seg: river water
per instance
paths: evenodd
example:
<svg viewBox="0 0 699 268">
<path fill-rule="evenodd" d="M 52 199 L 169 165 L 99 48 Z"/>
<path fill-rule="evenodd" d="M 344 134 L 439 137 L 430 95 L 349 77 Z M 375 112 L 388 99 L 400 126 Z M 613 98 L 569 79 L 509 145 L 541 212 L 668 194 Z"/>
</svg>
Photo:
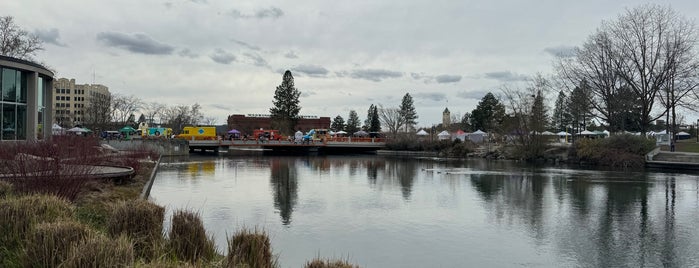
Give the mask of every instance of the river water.
<svg viewBox="0 0 699 268">
<path fill-rule="evenodd" d="M 164 158 L 151 192 L 151 199 L 168 208 L 168 219 L 172 209 L 184 208 L 200 212 L 208 232 L 213 235 L 220 252 L 226 249 L 226 237 L 243 227 L 263 229 L 269 233 L 273 249 L 282 267 L 302 267 L 305 262 L 315 257 L 344 259 L 364 267 L 699 267 L 699 176 L 695 174 L 586 170 L 563 167 L 537 167 L 506 161 L 418 159 L 375 156 L 320 156 L 298 157 L 272 156 L 191 156 L 183 159 Z"/>
</svg>

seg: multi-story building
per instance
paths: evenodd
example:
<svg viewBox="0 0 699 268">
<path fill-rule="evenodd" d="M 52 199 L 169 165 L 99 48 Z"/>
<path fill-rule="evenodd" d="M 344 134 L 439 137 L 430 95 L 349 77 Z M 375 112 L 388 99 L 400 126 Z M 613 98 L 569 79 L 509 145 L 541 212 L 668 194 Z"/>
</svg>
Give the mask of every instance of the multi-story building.
<svg viewBox="0 0 699 268">
<path fill-rule="evenodd" d="M 50 128 L 43 132 L 44 126 L 50 126 L 52 110 L 50 106 L 46 107 L 52 92 L 51 90 L 54 74 L 45 67 L 35 63 L 11 57 L 0 56 L 0 141 L 11 140 L 36 140 L 50 137 L 51 133 Z"/>
<path fill-rule="evenodd" d="M 250 114 L 246 115 L 238 114 L 228 116 L 228 129 L 236 129 L 246 134 L 252 134 L 253 130 L 261 128 L 270 129 L 272 124 L 272 119 L 270 114 Z M 326 129 L 330 127 L 330 117 L 306 116 L 300 116 L 295 127 L 296 130 L 307 131 L 311 129 Z"/>
<path fill-rule="evenodd" d="M 80 125 L 86 122 L 90 122 L 91 116 L 95 116 L 96 111 L 103 111 L 109 108 L 110 102 L 110 93 L 107 86 L 96 84 L 76 84 L 75 79 L 60 78 L 55 80 L 53 84 L 54 92 L 51 106 L 54 107 L 54 122 L 63 127 L 72 127 L 76 125 Z"/>
</svg>

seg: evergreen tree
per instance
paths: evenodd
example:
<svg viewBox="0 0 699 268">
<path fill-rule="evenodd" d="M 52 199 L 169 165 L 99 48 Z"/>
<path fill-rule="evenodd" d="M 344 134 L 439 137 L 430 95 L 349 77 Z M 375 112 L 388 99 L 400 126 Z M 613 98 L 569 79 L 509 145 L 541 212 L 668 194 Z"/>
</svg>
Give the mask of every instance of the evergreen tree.
<svg viewBox="0 0 699 268">
<path fill-rule="evenodd" d="M 567 103 L 568 98 L 564 91 L 560 91 L 555 104 L 552 117 L 552 125 L 555 130 L 560 131 L 566 131 L 567 127 L 571 125 L 572 118 Z"/>
<path fill-rule="evenodd" d="M 539 133 L 543 132 L 548 124 L 548 117 L 541 90 L 538 90 L 533 103 L 531 113 L 529 119 L 530 119 L 529 126 L 531 131 L 535 131 Z"/>
<path fill-rule="evenodd" d="M 353 109 L 349 113 L 349 117 L 346 126 L 346 131 L 349 133 L 354 133 L 360 130 L 360 120 L 357 114 Z"/>
<path fill-rule="evenodd" d="M 274 97 L 273 106 L 270 110 L 272 121 L 272 127 L 278 129 L 283 133 L 293 133 L 296 125 L 301 107 L 299 105 L 299 99 L 300 93 L 294 86 L 294 81 L 291 72 L 288 70 L 284 73 L 282 83 L 276 88 Z"/>
<path fill-rule="evenodd" d="M 418 118 L 414 105 L 413 100 L 409 93 L 406 93 L 403 98 L 401 104 L 399 108 L 400 110 L 400 115 L 402 116 L 405 123 L 405 131 L 408 132 L 418 122 L 414 121 Z"/>
<path fill-rule="evenodd" d="M 472 129 L 485 131 L 490 132 L 494 130 L 499 127 L 503 120 L 505 115 L 505 108 L 493 94 L 489 92 L 482 99 L 479 103 L 477 107 L 472 111 L 471 116 L 471 121 Z"/>
<path fill-rule="evenodd" d="M 370 118 L 370 123 L 368 131 L 371 132 L 380 132 L 382 128 L 381 126 L 381 122 L 379 116 L 378 107 L 372 104 L 372 109 Z"/>
<path fill-rule="evenodd" d="M 333 121 L 331 124 L 331 130 L 336 131 L 334 132 L 340 131 L 345 129 L 345 123 L 343 118 L 339 115 L 337 115 L 333 120 Z"/>
<path fill-rule="evenodd" d="M 590 95 L 589 90 L 587 90 L 584 83 L 582 85 L 577 87 L 573 90 L 569 99 L 568 106 L 571 114 L 572 122 L 572 126 L 576 133 L 580 132 L 586 129 L 587 122 L 591 119 L 591 115 L 592 105 L 590 101 Z"/>
<path fill-rule="evenodd" d="M 139 116 L 139 120 L 138 118 L 137 123 L 140 123 L 138 124 L 145 122 L 146 120 L 146 118 L 144 114 L 142 114 Z"/>
</svg>

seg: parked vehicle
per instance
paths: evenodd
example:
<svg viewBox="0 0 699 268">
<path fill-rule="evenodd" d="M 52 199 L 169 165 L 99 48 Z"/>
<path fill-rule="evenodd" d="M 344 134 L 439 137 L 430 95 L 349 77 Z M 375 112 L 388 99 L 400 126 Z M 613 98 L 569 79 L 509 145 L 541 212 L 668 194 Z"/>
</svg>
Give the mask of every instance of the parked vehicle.
<svg viewBox="0 0 699 268">
<path fill-rule="evenodd" d="M 272 130 L 258 129 L 253 131 L 253 135 L 251 136 L 255 139 L 262 140 L 279 140 L 283 139 L 283 136 L 281 135 L 279 130 Z"/>
<path fill-rule="evenodd" d="M 173 132 L 171 128 L 155 127 L 148 127 L 146 131 L 144 135 L 144 136 L 153 137 L 169 137 L 171 136 Z"/>
<path fill-rule="evenodd" d="M 189 127 L 184 127 L 182 133 L 176 136 L 176 138 L 190 140 L 216 140 L 217 138 L 216 131 L 216 127 L 199 127 L 187 126 Z"/>
<path fill-rule="evenodd" d="M 311 129 L 304 137 L 304 141 L 311 141 L 311 140 L 315 141 L 319 141 L 328 140 L 331 136 L 328 129 Z"/>
</svg>

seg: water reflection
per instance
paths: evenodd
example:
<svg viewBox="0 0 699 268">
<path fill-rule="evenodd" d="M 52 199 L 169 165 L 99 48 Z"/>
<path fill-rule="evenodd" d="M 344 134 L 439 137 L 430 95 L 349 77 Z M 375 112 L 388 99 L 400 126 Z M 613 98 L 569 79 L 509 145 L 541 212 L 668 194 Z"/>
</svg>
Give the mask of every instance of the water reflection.
<svg viewBox="0 0 699 268">
<path fill-rule="evenodd" d="M 159 171 L 152 195 L 164 205 L 208 199 L 202 209 L 204 214 L 221 222 L 265 223 L 274 237 L 275 249 L 282 253 L 280 261 L 287 267 L 297 267 L 313 256 L 351 255 L 356 262 L 370 267 L 457 267 L 467 258 L 473 267 L 510 267 L 514 266 L 559 267 L 685 267 L 699 264 L 699 230 L 695 227 L 699 217 L 699 181 L 695 175 L 581 170 L 562 167 L 548 168 L 526 166 L 511 162 L 465 161 L 448 162 L 443 160 L 387 158 L 373 156 L 329 157 L 263 157 L 200 159 L 165 166 Z M 225 246 L 225 234 L 233 229 L 216 230 L 218 246 Z M 218 211 L 223 207 L 232 209 L 224 215 Z M 203 194 L 186 200 L 185 194 Z M 182 179 L 206 176 L 206 180 Z"/>
<path fill-rule="evenodd" d="M 291 222 L 291 217 L 298 198 L 298 185 L 296 168 L 296 164 L 294 158 L 274 158 L 270 160 L 270 167 L 271 187 L 274 199 L 274 206 L 279 212 L 283 224 L 288 226 Z"/>
</svg>

